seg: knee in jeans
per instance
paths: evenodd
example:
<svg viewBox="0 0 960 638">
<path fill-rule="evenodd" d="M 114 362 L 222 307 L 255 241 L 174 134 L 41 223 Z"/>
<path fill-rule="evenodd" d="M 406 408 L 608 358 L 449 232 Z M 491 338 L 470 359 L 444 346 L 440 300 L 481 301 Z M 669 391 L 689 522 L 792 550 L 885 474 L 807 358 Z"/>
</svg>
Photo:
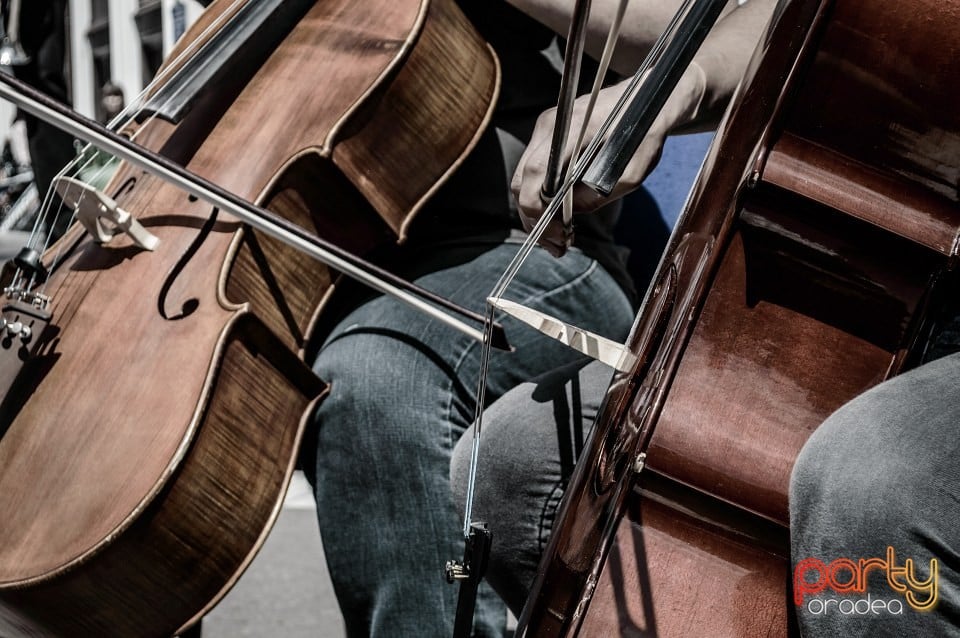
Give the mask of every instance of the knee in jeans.
<svg viewBox="0 0 960 638">
<path fill-rule="evenodd" d="M 798 456 L 791 475 L 791 508 L 813 510 L 819 513 L 834 512 L 833 517 L 842 517 L 848 534 L 857 534 L 854 528 L 870 533 L 877 526 L 889 526 L 908 522 L 896 520 L 899 515 L 909 515 L 911 495 L 926 487 L 917 483 L 923 478 L 917 473 L 903 471 L 905 461 L 902 457 L 902 450 L 889 442 L 890 431 L 897 426 L 890 419 L 879 421 L 873 408 L 881 406 L 882 401 L 864 408 L 866 404 L 854 402 L 846 405 L 827 419 L 807 442 Z"/>
<path fill-rule="evenodd" d="M 359 348 L 345 364 L 342 358 L 322 357 L 318 363 L 318 374 L 330 384 L 329 393 L 318 406 L 314 418 L 318 437 L 328 445 L 334 440 L 358 457 L 370 455 L 372 460 L 382 460 L 417 453 L 424 445 L 435 446 L 444 438 L 435 429 L 424 425 L 424 409 L 413 388 L 408 374 L 391 374 L 391 364 L 379 364 L 376 359 L 366 358 L 364 348 Z M 405 456 L 409 460 L 417 456 Z"/>
<path fill-rule="evenodd" d="M 482 440 L 480 445 L 475 486 L 475 500 L 481 509 L 496 505 L 498 495 L 509 494 L 512 489 L 526 484 L 527 478 L 518 473 L 518 465 L 515 461 L 515 452 L 508 437 L 499 436 L 504 431 L 499 428 L 491 428 L 488 433 L 485 419 Z M 462 436 L 454 449 L 450 469 L 450 480 L 454 499 L 461 517 L 464 513 L 469 484 L 469 472 L 473 447 L 473 427 Z M 488 513 L 480 512 L 481 517 Z"/>
<path fill-rule="evenodd" d="M 465 512 L 468 484 L 468 477 L 472 445 L 472 428 L 460 439 L 455 447 L 452 455 L 450 469 L 450 483 L 452 495 L 458 512 L 462 519 Z"/>
<path fill-rule="evenodd" d="M 461 438 L 454 449 L 450 467 L 450 485 L 459 514 L 464 516 L 469 487 L 469 474 L 472 457 L 474 430 L 471 426 Z M 493 487 L 490 481 L 497 481 L 501 471 L 499 460 L 500 456 L 497 449 L 499 445 L 496 437 L 488 436 L 485 431 L 480 448 L 474 488 L 476 500 L 485 501 L 485 495 L 491 491 Z"/>
</svg>

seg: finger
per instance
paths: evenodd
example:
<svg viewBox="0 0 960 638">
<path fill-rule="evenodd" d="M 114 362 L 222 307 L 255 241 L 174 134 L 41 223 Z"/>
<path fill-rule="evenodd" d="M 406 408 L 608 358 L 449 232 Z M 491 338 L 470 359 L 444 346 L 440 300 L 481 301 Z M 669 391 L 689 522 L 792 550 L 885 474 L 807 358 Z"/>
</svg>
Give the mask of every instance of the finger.
<svg viewBox="0 0 960 638">
<path fill-rule="evenodd" d="M 574 190 L 574 204 L 577 212 L 591 212 L 607 203 L 618 199 L 637 189 L 649 175 L 657 164 L 661 155 L 665 137 L 662 133 L 653 132 L 646 137 L 627 164 L 623 173 L 618 179 L 609 195 L 603 196 L 589 187 L 583 184 L 578 185 Z"/>
<path fill-rule="evenodd" d="M 556 257 L 562 256 L 566 252 L 568 245 L 566 234 L 561 220 L 554 218 L 549 223 L 539 238 L 537 243 L 547 250 L 550 254 Z M 540 216 L 532 217 L 528 216 L 521 212 L 520 216 L 528 233 L 539 220 Z"/>
<path fill-rule="evenodd" d="M 608 201 L 608 198 L 602 196 L 591 188 L 582 183 L 580 183 L 573 187 L 573 202 L 574 210 L 578 213 L 586 213 L 594 211 Z"/>
<path fill-rule="evenodd" d="M 548 224 L 545 231 L 537 243 L 555 257 L 560 257 L 565 254 L 568 248 L 567 238 L 562 223 L 555 219 Z"/>
<path fill-rule="evenodd" d="M 516 200 L 519 210 L 530 220 L 535 224 L 537 219 L 542 215 L 548 203 L 542 196 L 542 190 L 545 171 L 545 165 L 541 160 L 541 154 L 537 148 L 530 148 L 526 154 L 522 165 L 518 171 L 519 181 L 518 187 L 515 192 Z"/>
<path fill-rule="evenodd" d="M 553 124 L 557 109 L 551 109 L 538 116 L 528 144 L 522 156 L 522 170 L 518 170 L 515 174 L 519 174 L 524 182 L 536 182 L 537 189 L 541 187 L 544 180 L 549 156 Z"/>
</svg>

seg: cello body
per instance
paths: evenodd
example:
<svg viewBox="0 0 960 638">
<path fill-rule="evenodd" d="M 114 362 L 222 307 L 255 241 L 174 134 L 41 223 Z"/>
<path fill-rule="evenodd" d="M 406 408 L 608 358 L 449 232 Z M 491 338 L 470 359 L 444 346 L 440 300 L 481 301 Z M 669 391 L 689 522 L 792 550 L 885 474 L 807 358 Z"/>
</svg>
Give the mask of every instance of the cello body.
<svg viewBox="0 0 960 638">
<path fill-rule="evenodd" d="M 52 317 L 33 358 L 22 369 L 0 410 L 0 636 L 172 636 L 192 626 L 230 589 L 263 543 L 281 506 L 306 420 L 326 389 L 302 358 L 337 274 L 134 167 L 122 164 L 105 191 L 161 241 L 154 252 L 142 250 L 121 234 L 100 245 L 75 226 L 44 256 L 52 271 L 45 287 Z M 220 186 L 357 253 L 403 238 L 412 217 L 471 149 L 493 110 L 499 79 L 496 59 L 451 0 L 353 3 L 342 0 L 283 2 L 289 23 L 263 41 L 245 42 L 212 91 L 202 92 L 174 118 L 150 118 L 127 123 L 124 134 Z M 218 0 L 184 39 L 204 39 L 203 26 L 238 8 Z"/>
<path fill-rule="evenodd" d="M 960 111 L 956 110 L 960 65 L 955 37 L 960 21 L 956 2 L 885 3 L 873 0 L 786 0 L 779 5 L 718 134 L 629 340 L 639 359 L 633 372 L 615 377 L 568 489 L 517 634 L 524 636 L 774 637 L 796 634 L 790 584 L 788 488 L 792 464 L 807 438 L 832 411 L 872 386 L 919 363 L 957 288 L 955 271 L 960 233 Z"/>
</svg>

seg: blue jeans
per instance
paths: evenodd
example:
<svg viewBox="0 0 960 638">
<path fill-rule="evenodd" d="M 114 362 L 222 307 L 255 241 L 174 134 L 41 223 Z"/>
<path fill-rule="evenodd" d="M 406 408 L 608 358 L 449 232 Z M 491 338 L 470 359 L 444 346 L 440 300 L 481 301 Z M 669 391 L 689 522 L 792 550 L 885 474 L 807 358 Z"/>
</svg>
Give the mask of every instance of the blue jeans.
<svg viewBox="0 0 960 638">
<path fill-rule="evenodd" d="M 329 336 L 316 361 L 315 370 L 332 388 L 316 413 L 316 457 L 304 468 L 315 489 L 321 534 L 334 586 L 350 637 L 451 637 L 459 588 L 446 583 L 442 570 L 446 560 L 463 557 L 461 524 L 451 498 L 448 474 L 452 448 L 473 420 L 481 344 L 382 295 L 360 306 L 343 319 Z M 505 296 L 612 338 L 624 339 L 634 314 L 622 291 L 597 263 L 576 250 L 559 261 L 537 248 Z M 415 282 L 466 307 L 483 312 L 486 296 L 519 247 L 508 243 L 439 251 Z M 580 356 L 575 352 L 510 319 L 502 321 L 515 352 L 493 352 L 485 397 L 491 402 L 519 383 Z M 505 618 L 503 605 L 488 587 L 481 590 L 475 619 L 475 636 L 503 637 Z"/>
<path fill-rule="evenodd" d="M 960 636 L 960 353 L 929 363 L 877 386 L 840 408 L 814 432 L 800 453 L 793 470 L 790 495 L 791 539 L 794 573 L 794 593 L 802 598 L 796 608 L 802 633 L 806 638 L 842 636 L 847 637 Z M 931 559 L 937 560 L 937 601 L 931 610 L 918 611 L 932 596 L 931 584 L 909 586 L 906 592 L 896 592 L 887 580 L 884 563 L 896 571 L 912 560 L 911 576 L 919 582 L 930 579 Z M 865 591 L 845 593 L 836 592 L 854 576 L 846 567 L 831 576 L 828 572 L 839 558 L 856 562 L 879 558 L 876 569 L 864 579 Z M 907 583 L 905 575 L 895 575 L 894 582 Z M 867 612 L 867 595 L 877 606 Z M 912 592 L 916 607 L 908 603 L 907 592 Z M 888 548 L 893 548 L 893 561 L 889 560 Z"/>
<path fill-rule="evenodd" d="M 501 596 L 515 615 L 519 617 L 536 575 L 539 562 L 551 532 L 557 509 L 613 374 L 613 368 L 582 357 L 511 390 L 484 412 L 474 507 L 475 518 L 487 522 L 494 536 L 486 579 Z M 464 507 L 470 452 L 471 430 L 455 448 L 450 470 L 453 493 L 461 513 Z"/>
</svg>

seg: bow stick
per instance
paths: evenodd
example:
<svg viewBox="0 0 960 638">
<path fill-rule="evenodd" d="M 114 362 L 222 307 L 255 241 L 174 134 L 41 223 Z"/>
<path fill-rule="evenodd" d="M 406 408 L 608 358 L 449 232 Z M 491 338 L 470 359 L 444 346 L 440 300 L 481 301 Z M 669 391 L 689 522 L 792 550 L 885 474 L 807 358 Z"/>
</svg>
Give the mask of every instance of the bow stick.
<svg viewBox="0 0 960 638">
<path fill-rule="evenodd" d="M 0 96 L 39 118 L 97 147 L 109 152 L 134 165 L 235 216 L 252 227 L 336 269 L 344 274 L 381 292 L 390 295 L 482 343 L 485 338 L 482 330 L 472 327 L 440 310 L 436 306 L 478 322 L 485 321 L 482 316 L 460 307 L 309 233 L 295 224 L 267 210 L 253 204 L 194 174 L 166 158 L 151 152 L 95 122 L 82 116 L 7 74 L 0 74 Z M 492 346 L 502 350 L 510 350 L 503 327 L 493 326 Z"/>
</svg>

